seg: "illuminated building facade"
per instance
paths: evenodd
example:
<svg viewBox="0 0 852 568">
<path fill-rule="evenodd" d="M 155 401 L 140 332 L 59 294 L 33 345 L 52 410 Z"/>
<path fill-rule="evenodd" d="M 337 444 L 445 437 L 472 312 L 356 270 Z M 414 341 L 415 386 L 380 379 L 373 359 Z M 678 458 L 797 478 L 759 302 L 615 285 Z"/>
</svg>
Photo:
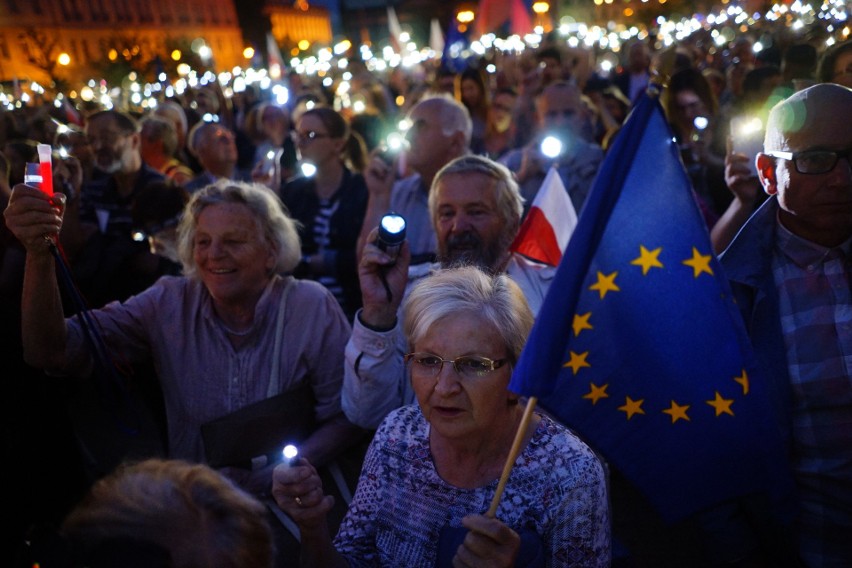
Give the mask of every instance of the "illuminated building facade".
<svg viewBox="0 0 852 568">
<path fill-rule="evenodd" d="M 282 1 L 268 1 L 263 12 L 268 16 L 271 26 L 271 32 L 277 43 L 289 49 L 303 41 L 309 44 L 319 43 L 327 45 L 331 43 L 333 38 L 330 16 L 327 9 L 315 6 L 310 6 L 306 0 L 302 0 L 294 2 Z"/>
<path fill-rule="evenodd" d="M 127 0 L 0 0 L 0 80 L 32 80 L 48 83 L 53 79 L 80 81 L 93 76 L 111 63 L 138 70 L 155 71 L 191 56 L 210 69 L 225 69 L 244 63 L 242 35 L 232 0 L 146 0 L 142 2 Z"/>
</svg>

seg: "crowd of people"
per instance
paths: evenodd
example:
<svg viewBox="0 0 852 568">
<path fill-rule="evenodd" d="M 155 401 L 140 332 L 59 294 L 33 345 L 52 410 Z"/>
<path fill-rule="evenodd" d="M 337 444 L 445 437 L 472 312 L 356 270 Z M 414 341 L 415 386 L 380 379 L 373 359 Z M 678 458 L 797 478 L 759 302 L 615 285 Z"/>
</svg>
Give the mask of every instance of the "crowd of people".
<svg viewBox="0 0 852 568">
<path fill-rule="evenodd" d="M 331 90 L 291 73 L 291 103 L 282 106 L 252 87 L 229 100 L 214 82 L 142 114 L 102 108 L 81 109 L 79 124 L 58 121 L 52 105 L 0 112 L 0 296 L 4 366 L 8 373 L 3 439 L 12 528 L 3 537 L 10 565 L 104 566 L 134 565 L 277 566 L 373 566 L 765 566 L 844 566 L 852 562 L 852 382 L 852 129 L 852 41 L 817 49 L 816 42 L 787 35 L 758 53 L 745 33 L 722 48 L 698 35 L 665 51 L 639 39 L 623 50 L 623 62 L 609 76 L 597 72 L 591 53 L 549 41 L 534 51 L 470 60 L 460 73 L 436 66 L 421 81 L 395 72 L 384 81 L 353 64 L 352 87 L 368 101 L 365 114 L 339 108 Z M 721 534 L 697 521 L 689 529 L 697 544 L 684 558 L 655 545 L 633 550 L 619 518 L 622 505 L 609 494 L 608 463 L 569 429 L 537 412 L 521 435 L 521 450 L 496 514 L 485 514 L 524 413 L 524 400 L 508 390 L 509 378 L 557 269 L 512 251 L 513 242 L 547 173 L 554 168 L 578 213 L 632 106 L 661 71 L 667 75 L 661 101 L 714 247 L 729 278 L 761 364 L 770 378 L 779 427 L 789 445 L 800 514 L 782 541 L 761 533 L 759 516 Z M 38 161 L 37 143 L 52 144 L 54 196 L 24 181 L 24 164 Z M 394 252 L 378 240 L 380 221 L 390 211 L 405 218 L 406 241 Z M 251 441 L 261 411 L 264 429 L 283 432 L 266 448 Z M 282 464 L 279 447 L 296 442 L 300 456 Z M 555 153 L 541 149 L 547 136 L 562 142 Z M 756 133 L 737 130 L 744 119 L 757 120 Z M 402 121 L 402 145 L 389 135 Z"/>
</svg>

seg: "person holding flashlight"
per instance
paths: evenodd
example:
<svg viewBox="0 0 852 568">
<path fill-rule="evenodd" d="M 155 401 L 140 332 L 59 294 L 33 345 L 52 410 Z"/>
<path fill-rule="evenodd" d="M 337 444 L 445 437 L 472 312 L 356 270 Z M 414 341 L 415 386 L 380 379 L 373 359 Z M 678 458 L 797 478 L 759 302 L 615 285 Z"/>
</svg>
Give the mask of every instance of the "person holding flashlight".
<svg viewBox="0 0 852 568">
<path fill-rule="evenodd" d="M 122 303 L 115 302 L 88 314 L 97 321 L 103 346 L 87 341 L 80 317 L 64 318 L 54 260 L 44 237 L 60 233 L 65 200 L 55 195 L 52 199 L 33 187 L 17 185 L 4 215 L 9 228 L 27 250 L 22 307 L 24 358 L 31 364 L 63 376 L 87 376 L 92 373 L 98 346 L 120 356 L 128 364 L 153 363 L 163 394 L 167 419 L 169 457 L 205 463 L 215 451 L 219 455 L 217 467 L 246 489 L 260 496 L 269 490 L 272 467 L 266 460 L 247 463 L 220 449 L 229 440 L 209 440 L 202 433 L 210 423 L 258 403 L 277 397 L 300 400 L 299 392 L 310 393 L 305 421 L 301 452 L 320 465 L 334 459 L 339 452 L 356 442 L 362 432 L 345 419 L 340 406 L 343 349 L 351 329 L 334 297 L 318 283 L 286 277 L 300 259 L 299 243 L 294 221 L 286 215 L 273 191 L 259 185 L 222 180 L 193 194 L 178 225 L 178 251 L 185 277 L 162 277 L 152 287 Z M 257 440 L 246 439 L 239 444 L 246 447 Z"/>
<path fill-rule="evenodd" d="M 378 225 L 381 217 L 389 211 L 393 211 L 407 219 L 407 237 L 414 264 L 419 264 L 432 261 L 436 252 L 436 239 L 429 216 L 428 198 L 433 179 L 438 171 L 453 159 L 468 153 L 472 134 L 472 123 L 468 112 L 464 105 L 450 97 L 436 96 L 422 100 L 414 106 L 408 116 L 409 127 L 405 134 L 409 147 L 405 154 L 406 165 L 415 173 L 397 180 L 396 171 L 397 163 L 387 163 L 375 151 L 363 175 L 369 191 L 369 199 L 359 239 L 358 251 L 360 255 L 372 229 Z"/>
<path fill-rule="evenodd" d="M 537 124 L 537 129 L 532 141 L 524 147 L 510 151 L 499 160 L 515 174 L 526 204 L 532 203 L 543 182 L 549 168 L 555 166 L 577 212 L 581 210 L 603 158 L 603 152 L 600 147 L 582 138 L 586 109 L 581 98 L 581 91 L 576 85 L 560 80 L 545 87 L 535 100 Z"/>
<path fill-rule="evenodd" d="M 556 269 L 532 261 L 508 250 L 519 229 L 524 204 L 517 185 L 507 167 L 484 157 L 470 155 L 454 159 L 437 173 L 429 197 L 429 210 L 438 242 L 438 264 L 410 265 L 410 247 L 404 242 L 397 257 L 392 257 L 375 243 L 380 229 L 374 229 L 362 255 L 359 272 L 364 307 L 357 313 L 346 349 L 342 408 L 351 422 L 373 430 L 391 410 L 414 401 L 414 395 L 404 369 L 405 341 L 401 333 L 403 322 L 398 312 L 411 283 L 426 277 L 437 269 L 463 265 L 474 265 L 492 274 L 506 273 L 519 285 L 533 312 L 538 312 Z"/>
<path fill-rule="evenodd" d="M 333 502 L 309 460 L 301 459 L 294 468 L 280 465 L 274 470 L 272 495 L 279 506 L 300 525 L 302 566 L 527 566 L 534 557 L 538 567 L 609 567 L 610 555 L 609 509 L 603 467 L 593 452 L 566 428 L 537 413 L 523 431 L 522 448 L 494 517 L 482 515 L 493 495 L 525 408 L 518 396 L 507 390 L 511 374 L 533 322 L 533 315 L 519 287 L 505 274 L 490 275 L 473 266 L 442 270 L 414 286 L 405 304 L 406 369 L 416 395 L 416 403 L 397 409 L 383 421 L 371 443 L 352 502 L 333 541 L 325 517 Z"/>
</svg>

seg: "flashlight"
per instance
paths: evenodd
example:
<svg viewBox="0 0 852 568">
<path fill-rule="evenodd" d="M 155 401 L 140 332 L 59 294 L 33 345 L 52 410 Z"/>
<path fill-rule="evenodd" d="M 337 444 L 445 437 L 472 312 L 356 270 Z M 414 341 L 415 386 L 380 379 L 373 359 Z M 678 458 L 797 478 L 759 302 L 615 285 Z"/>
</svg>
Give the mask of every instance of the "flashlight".
<svg viewBox="0 0 852 568">
<path fill-rule="evenodd" d="M 380 222 L 377 241 L 376 242 L 379 248 L 395 260 L 399 252 L 400 248 L 406 237 L 406 223 L 404 217 L 392 212 L 383 216 Z"/>
<path fill-rule="evenodd" d="M 553 135 L 549 135 L 544 137 L 540 145 L 540 150 L 542 154 L 548 158 L 553 159 L 557 158 L 563 153 L 564 145 L 562 141 L 557 137 Z"/>
<path fill-rule="evenodd" d="M 382 161 L 389 165 L 393 165 L 395 159 L 399 149 L 395 149 L 387 145 L 382 144 L 377 150 L 376 154 Z"/>
<path fill-rule="evenodd" d="M 703 116 L 697 116 L 693 121 L 693 125 L 695 129 L 695 133 L 693 135 L 693 141 L 701 141 L 704 135 L 704 132 L 709 125 L 709 119 Z"/>
<path fill-rule="evenodd" d="M 283 461 L 282 463 L 287 467 L 291 467 L 295 465 L 298 461 L 298 450 L 296 446 L 291 444 L 289 444 L 284 447 L 282 451 Z"/>
</svg>

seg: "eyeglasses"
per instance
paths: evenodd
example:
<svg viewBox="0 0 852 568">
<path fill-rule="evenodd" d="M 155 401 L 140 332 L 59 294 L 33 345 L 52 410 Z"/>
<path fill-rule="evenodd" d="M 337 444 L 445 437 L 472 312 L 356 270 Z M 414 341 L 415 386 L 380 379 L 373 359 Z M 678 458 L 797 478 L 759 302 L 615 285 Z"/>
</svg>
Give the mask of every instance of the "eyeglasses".
<svg viewBox="0 0 852 568">
<path fill-rule="evenodd" d="M 836 166 L 841 157 L 846 158 L 847 162 L 852 163 L 852 148 L 841 151 L 817 150 L 798 152 L 790 152 L 776 151 L 762 152 L 768 156 L 783 159 L 789 161 L 793 161 L 797 172 L 803 174 L 823 174 L 832 171 Z"/>
<path fill-rule="evenodd" d="M 135 242 L 142 242 L 162 231 L 175 226 L 180 222 L 181 214 L 175 216 L 158 223 L 151 224 L 144 228 L 137 228 L 131 231 L 131 236 Z"/>
<path fill-rule="evenodd" d="M 292 137 L 295 143 L 309 143 L 317 139 L 328 138 L 331 136 L 328 134 L 321 133 L 314 131 L 306 131 L 304 132 L 292 131 Z"/>
<path fill-rule="evenodd" d="M 406 354 L 404 358 L 405 364 L 410 364 L 412 372 L 423 376 L 436 377 L 441 373 L 444 363 L 451 363 L 457 374 L 463 377 L 470 378 L 482 377 L 503 366 L 508 361 L 504 359 L 493 360 L 485 357 L 475 356 L 462 356 L 452 360 L 442 358 L 436 355 L 418 352 Z"/>
</svg>

